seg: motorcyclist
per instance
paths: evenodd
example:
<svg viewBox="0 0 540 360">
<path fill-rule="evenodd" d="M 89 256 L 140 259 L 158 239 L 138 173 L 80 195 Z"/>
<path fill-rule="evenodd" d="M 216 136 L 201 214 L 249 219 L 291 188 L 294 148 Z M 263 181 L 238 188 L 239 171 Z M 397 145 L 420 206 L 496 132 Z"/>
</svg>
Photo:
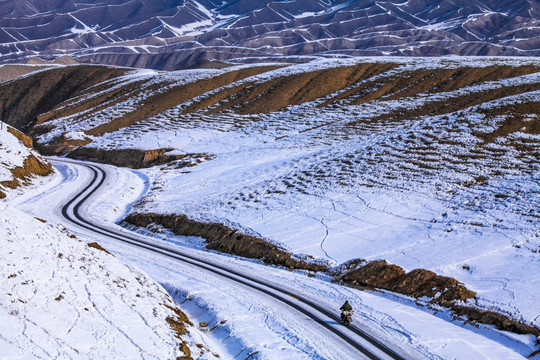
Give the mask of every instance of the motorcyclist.
<svg viewBox="0 0 540 360">
<path fill-rule="evenodd" d="M 351 317 L 353 313 L 352 308 L 347 299 L 347 301 L 341 306 L 340 311 L 341 309 L 341 319 L 345 325 L 348 325 L 350 322 Z"/>
</svg>

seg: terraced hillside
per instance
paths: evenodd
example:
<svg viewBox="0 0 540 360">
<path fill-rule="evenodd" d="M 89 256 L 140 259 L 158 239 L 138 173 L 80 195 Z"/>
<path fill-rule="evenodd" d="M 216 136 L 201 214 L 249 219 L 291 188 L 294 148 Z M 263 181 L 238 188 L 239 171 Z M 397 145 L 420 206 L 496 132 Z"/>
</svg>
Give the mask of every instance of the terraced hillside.
<svg viewBox="0 0 540 360">
<path fill-rule="evenodd" d="M 350 60 L 323 60 L 301 65 L 261 64 L 214 69 L 164 72 L 79 66 L 53 69 L 0 85 L 0 93 L 42 94 L 31 99 L 36 106 L 20 107 L 9 101 L 6 114 L 10 122 L 30 132 L 44 152 L 79 157 L 90 157 L 115 164 L 123 149 L 138 149 L 149 162 L 121 163 L 129 167 L 153 166 L 142 170 L 153 181 L 149 192 L 135 208 L 135 212 L 184 215 L 193 220 L 218 223 L 279 244 L 295 254 L 308 254 L 335 266 L 352 259 L 385 260 L 409 271 L 420 267 L 459 280 L 476 293 L 475 305 L 506 313 L 527 324 L 540 327 L 540 310 L 538 306 L 540 231 L 540 110 L 540 63 L 537 59 L 455 58 L 370 58 Z M 86 79 L 69 92 L 55 90 L 52 99 L 49 85 L 67 76 Z"/>
</svg>

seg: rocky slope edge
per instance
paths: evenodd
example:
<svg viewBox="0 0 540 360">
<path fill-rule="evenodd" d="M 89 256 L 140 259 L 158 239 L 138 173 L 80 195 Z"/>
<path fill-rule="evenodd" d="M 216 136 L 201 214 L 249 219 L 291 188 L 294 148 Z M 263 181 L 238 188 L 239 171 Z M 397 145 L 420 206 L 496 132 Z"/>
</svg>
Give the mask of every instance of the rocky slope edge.
<svg viewBox="0 0 540 360">
<path fill-rule="evenodd" d="M 6 191 L 10 189 L 15 189 L 24 184 L 28 184 L 34 176 L 44 176 L 52 173 L 52 166 L 39 155 L 33 148 L 33 140 L 12 127 L 2 124 L 0 130 L 0 200 L 6 197 Z"/>
</svg>

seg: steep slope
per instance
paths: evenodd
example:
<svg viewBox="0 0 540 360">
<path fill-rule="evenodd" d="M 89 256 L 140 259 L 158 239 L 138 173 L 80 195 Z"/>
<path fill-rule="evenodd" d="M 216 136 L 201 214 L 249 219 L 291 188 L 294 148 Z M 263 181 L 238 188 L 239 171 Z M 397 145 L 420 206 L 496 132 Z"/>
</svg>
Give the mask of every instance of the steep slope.
<svg viewBox="0 0 540 360">
<path fill-rule="evenodd" d="M 3 116 L 7 119 L 18 119 L 9 123 L 20 129 L 27 130 L 37 121 L 37 115 L 55 107 L 64 101 L 76 95 L 82 90 L 116 77 L 126 73 L 127 69 L 114 68 L 97 66 L 64 66 L 36 72 L 33 76 L 23 77 L 15 82 L 14 81 L 3 83 L 1 92 L 6 100 Z"/>
<path fill-rule="evenodd" d="M 138 0 L 119 0 L 111 4 L 98 1 L 43 2 L 33 0 L 22 3 L 15 0 L 8 0 L 0 4 L 0 53 L 5 61 L 20 61 L 36 55 L 52 58 L 68 53 L 79 61 L 106 64 L 174 70 L 213 60 L 251 61 L 253 57 L 298 61 L 295 57 L 317 55 L 328 56 L 389 55 L 422 56 L 445 55 L 538 55 L 540 10 L 537 1 L 471 1 L 427 0 L 349 1 L 344 0 L 218 1 L 172 0 L 156 4 Z"/>
</svg>

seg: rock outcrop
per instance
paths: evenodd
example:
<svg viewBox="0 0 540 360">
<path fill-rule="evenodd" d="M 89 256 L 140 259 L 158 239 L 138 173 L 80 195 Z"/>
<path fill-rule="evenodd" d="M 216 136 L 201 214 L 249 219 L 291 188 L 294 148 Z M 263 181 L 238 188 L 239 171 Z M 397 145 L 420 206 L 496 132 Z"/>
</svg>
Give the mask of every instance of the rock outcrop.
<svg viewBox="0 0 540 360">
<path fill-rule="evenodd" d="M 12 136 L 18 140 L 20 147 L 26 147 L 32 150 L 26 155 L 22 155 L 23 152 L 19 149 L 14 148 L 8 149 L 8 152 L 16 152 L 20 154 L 19 156 L 25 156 L 23 162 L 22 166 L 14 166 L 2 163 L 1 165 L 7 167 L 7 169 L 11 175 L 11 179 L 1 180 L 0 183 L 0 189 L 3 188 L 15 189 L 21 185 L 27 183 L 33 176 L 46 176 L 52 172 L 52 165 L 43 159 L 34 151 L 32 146 L 33 142 L 31 138 L 8 126 L 8 133 L 4 133 L 4 136 Z M 0 199 L 5 198 L 6 194 L 0 190 Z M 2 147 L 2 141 L 0 141 L 0 147 Z"/>
<path fill-rule="evenodd" d="M 218 223 L 206 223 L 193 220 L 181 215 L 164 215 L 152 213 L 134 213 L 127 216 L 124 221 L 129 224 L 141 227 L 146 227 L 152 224 L 158 224 L 174 232 L 175 234 L 185 236 L 196 236 L 204 238 L 208 249 L 241 256 L 249 258 L 260 259 L 267 264 L 283 266 L 290 268 L 308 270 L 316 272 L 328 270 L 328 266 L 308 259 L 302 259 L 294 256 L 284 249 L 261 238 L 245 234 Z"/>
<path fill-rule="evenodd" d="M 71 158 L 91 161 L 136 169 L 154 166 L 172 162 L 176 162 L 174 167 L 178 168 L 194 166 L 198 161 L 207 160 L 211 156 L 204 154 L 170 155 L 166 154 L 173 149 L 157 149 L 151 150 L 129 149 L 118 149 L 108 150 L 99 148 L 85 147 L 78 147 L 66 155 Z"/>
<path fill-rule="evenodd" d="M 472 291 L 468 290 L 465 286 L 456 280 L 448 277 L 438 275 L 431 271 L 423 269 L 419 269 L 413 270 L 407 273 L 403 268 L 393 264 L 388 264 L 385 260 L 369 261 L 364 265 L 356 269 L 346 272 L 339 277 L 341 281 L 351 285 L 384 289 L 418 298 L 423 297 L 431 298 L 433 303 L 439 304 L 445 306 L 449 306 L 456 301 L 465 301 L 468 299 L 472 299 L 477 295 Z"/>
</svg>

